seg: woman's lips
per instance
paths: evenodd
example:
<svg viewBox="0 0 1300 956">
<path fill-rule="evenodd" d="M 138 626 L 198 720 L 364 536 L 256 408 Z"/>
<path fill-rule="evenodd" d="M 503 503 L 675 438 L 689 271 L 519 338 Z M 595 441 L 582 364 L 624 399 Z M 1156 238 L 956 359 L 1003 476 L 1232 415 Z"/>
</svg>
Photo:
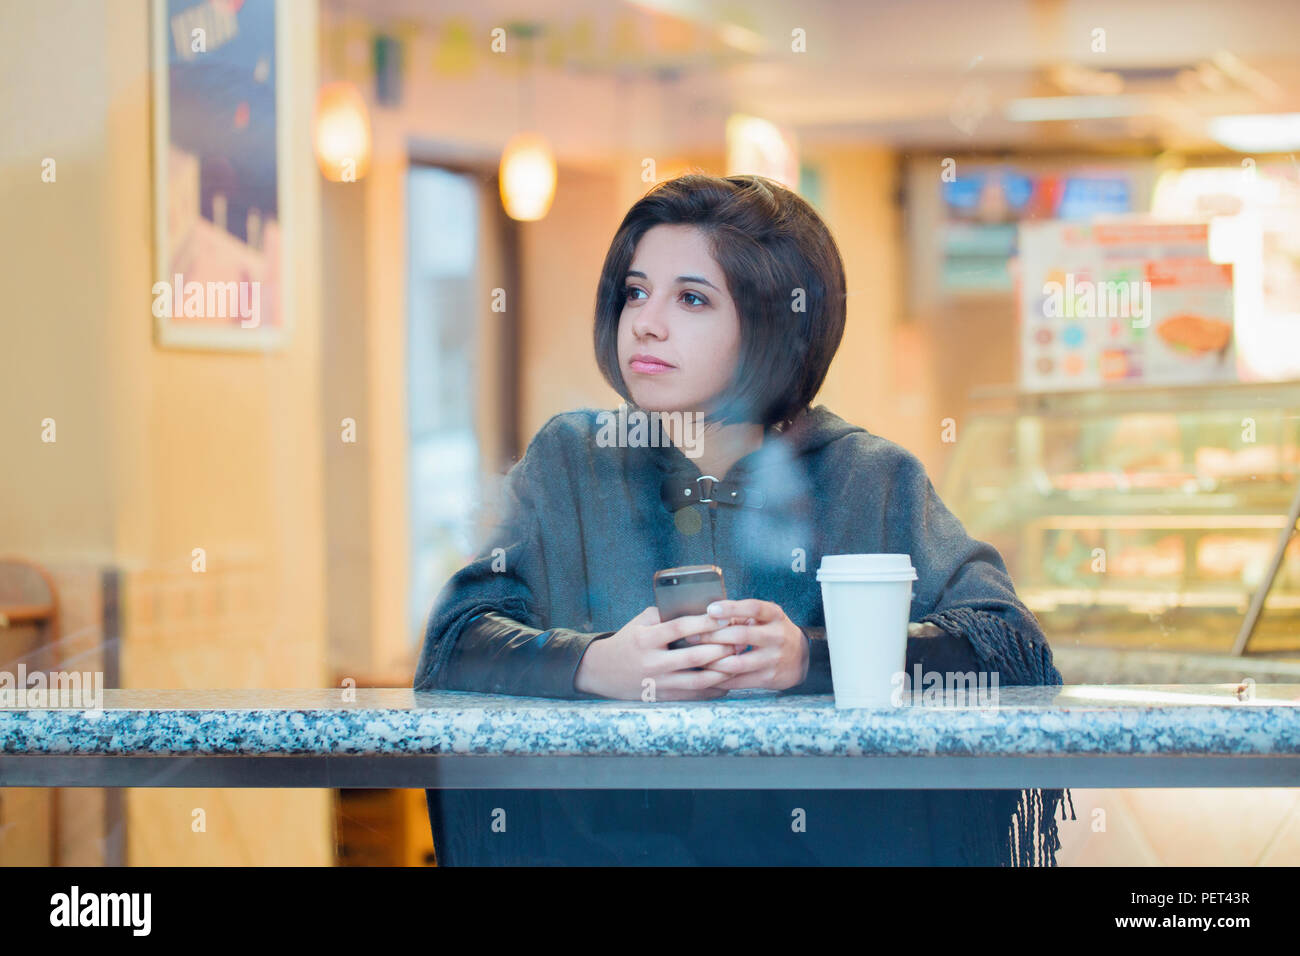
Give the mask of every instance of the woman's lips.
<svg viewBox="0 0 1300 956">
<path fill-rule="evenodd" d="M 673 370 L 674 366 L 669 365 L 665 363 L 653 360 L 640 358 L 633 358 L 629 363 L 629 367 L 632 371 L 644 374 L 658 374 Z"/>
</svg>

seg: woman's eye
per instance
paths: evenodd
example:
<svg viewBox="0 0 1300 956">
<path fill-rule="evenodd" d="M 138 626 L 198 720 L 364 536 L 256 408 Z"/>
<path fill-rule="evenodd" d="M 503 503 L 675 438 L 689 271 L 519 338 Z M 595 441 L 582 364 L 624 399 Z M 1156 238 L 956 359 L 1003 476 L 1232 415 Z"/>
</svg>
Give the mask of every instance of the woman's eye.
<svg viewBox="0 0 1300 956">
<path fill-rule="evenodd" d="M 695 307 L 708 305 L 708 300 L 697 293 L 691 291 L 683 292 L 683 297 L 688 297 L 698 301 L 692 302 L 686 303 Z M 625 287 L 623 294 L 625 301 L 639 301 L 639 297 L 635 294 L 645 291 L 637 287 Z"/>
</svg>

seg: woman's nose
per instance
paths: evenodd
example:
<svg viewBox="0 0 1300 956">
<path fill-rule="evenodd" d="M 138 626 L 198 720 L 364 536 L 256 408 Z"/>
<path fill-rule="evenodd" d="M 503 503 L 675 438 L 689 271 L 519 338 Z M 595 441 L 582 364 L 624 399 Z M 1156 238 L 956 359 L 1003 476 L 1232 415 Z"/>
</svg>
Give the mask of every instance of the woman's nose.
<svg viewBox="0 0 1300 956">
<path fill-rule="evenodd" d="M 652 295 L 640 304 L 633 314 L 633 332 L 638 339 L 653 335 L 660 339 L 665 337 L 667 329 L 661 313 L 661 305 Z"/>
</svg>

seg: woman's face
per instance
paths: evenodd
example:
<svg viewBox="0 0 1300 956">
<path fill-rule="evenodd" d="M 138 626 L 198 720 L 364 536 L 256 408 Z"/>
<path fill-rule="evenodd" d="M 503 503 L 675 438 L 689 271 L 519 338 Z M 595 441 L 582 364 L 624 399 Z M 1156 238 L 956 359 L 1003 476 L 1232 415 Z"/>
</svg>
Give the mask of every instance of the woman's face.
<svg viewBox="0 0 1300 956">
<path fill-rule="evenodd" d="M 619 369 L 636 405 L 648 411 L 708 411 L 729 382 L 738 360 L 740 344 L 740 320 L 722 271 L 708 251 L 704 233 L 691 225 L 658 225 L 651 228 L 640 239 L 624 282 L 625 299 L 618 330 Z M 640 361 L 642 356 L 660 363 Z"/>
</svg>

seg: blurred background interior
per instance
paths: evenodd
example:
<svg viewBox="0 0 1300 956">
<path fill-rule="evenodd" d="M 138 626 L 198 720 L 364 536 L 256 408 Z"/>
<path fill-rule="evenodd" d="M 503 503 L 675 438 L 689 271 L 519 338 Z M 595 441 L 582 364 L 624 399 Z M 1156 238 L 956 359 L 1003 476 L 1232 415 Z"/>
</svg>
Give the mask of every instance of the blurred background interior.
<svg viewBox="0 0 1300 956">
<path fill-rule="evenodd" d="M 620 217 L 655 182 L 689 171 L 766 174 L 800 191 L 828 221 L 847 263 L 849 328 L 818 402 L 915 452 L 970 533 L 996 545 L 1051 641 L 1066 682 L 1300 681 L 1300 539 L 1282 547 L 1300 475 L 1300 12 L 1292 1 L 1173 5 L 1151 1 L 807 2 L 400 0 L 70 0 L 10 3 L 0 8 L 0 281 L 4 296 L 0 507 L 0 667 L 101 669 L 110 688 L 408 686 L 434 594 L 470 554 L 496 482 L 553 413 L 620 401 L 597 372 L 590 338 L 596 278 Z M 420 791 L 0 790 L 0 863 L 428 864 L 435 859 Z M 1296 790 L 1075 792 L 1081 820 L 1103 807 L 1108 830 L 1065 824 L 1062 863 L 1300 863 L 1300 799 Z M 158 287 L 186 279 L 262 283 L 258 328 L 159 306 Z M 1046 290 L 1068 279 L 1157 289 L 1147 314 L 1052 313 Z M 192 807 L 207 807 L 208 833 L 190 832 Z"/>
</svg>

